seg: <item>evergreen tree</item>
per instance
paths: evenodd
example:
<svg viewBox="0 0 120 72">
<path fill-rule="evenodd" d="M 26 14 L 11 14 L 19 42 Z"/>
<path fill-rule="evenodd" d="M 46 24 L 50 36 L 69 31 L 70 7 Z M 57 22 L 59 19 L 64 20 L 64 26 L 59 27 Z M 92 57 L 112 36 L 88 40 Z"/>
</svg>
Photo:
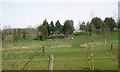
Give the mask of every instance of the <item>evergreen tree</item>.
<svg viewBox="0 0 120 72">
<path fill-rule="evenodd" d="M 83 20 L 82 24 L 81 24 L 79 29 L 82 31 L 85 31 L 85 22 Z"/>
<path fill-rule="evenodd" d="M 59 21 L 58 19 L 57 22 L 55 24 L 55 31 L 59 32 L 58 33 L 58 34 L 62 33 L 62 26 Z"/>
<path fill-rule="evenodd" d="M 63 33 L 66 35 L 72 34 L 74 30 L 73 23 L 73 21 L 71 20 L 67 20 L 64 22 L 63 29 Z"/>
<path fill-rule="evenodd" d="M 48 34 L 49 36 L 50 34 L 50 30 L 49 25 L 46 19 L 43 21 L 43 25 L 47 28 Z"/>
<path fill-rule="evenodd" d="M 48 31 L 45 25 L 40 25 L 39 27 L 38 25 L 37 31 L 42 33 L 40 34 L 42 35 L 37 36 L 41 38 L 37 38 L 39 39 L 46 39 L 48 36 Z"/>
<path fill-rule="evenodd" d="M 53 34 L 54 34 L 55 28 L 53 21 L 52 20 L 49 27 L 50 29 L 50 33 Z"/>
</svg>

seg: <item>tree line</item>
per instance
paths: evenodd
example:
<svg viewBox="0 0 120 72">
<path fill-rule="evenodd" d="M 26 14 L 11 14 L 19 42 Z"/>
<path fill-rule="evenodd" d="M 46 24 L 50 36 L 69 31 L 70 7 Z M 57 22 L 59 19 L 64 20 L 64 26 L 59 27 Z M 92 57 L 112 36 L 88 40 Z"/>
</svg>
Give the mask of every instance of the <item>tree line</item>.
<svg viewBox="0 0 120 72">
<path fill-rule="evenodd" d="M 38 27 L 34 29 L 34 28 L 24 30 L 18 29 L 13 29 L 12 32 L 9 32 L 10 30 L 10 29 L 7 31 L 3 31 L 2 36 L 3 34 L 2 38 L 5 39 L 3 38 L 7 35 L 6 33 L 8 32 L 14 36 L 12 38 L 14 43 L 16 41 L 19 40 L 28 38 L 30 39 L 39 40 L 43 40 L 49 38 L 62 38 L 67 37 L 72 34 L 73 34 L 74 30 L 75 30 L 74 27 L 74 21 L 72 20 L 66 20 L 63 25 L 58 21 L 60 20 L 58 20 L 54 23 L 52 20 L 49 24 L 46 19 L 45 19 L 42 24 L 38 26 Z M 104 32 L 105 31 L 113 31 L 116 29 L 114 28 L 120 29 L 120 21 L 119 21 L 116 23 L 114 19 L 111 17 L 106 17 L 105 20 L 102 21 L 102 19 L 98 17 L 94 17 L 90 22 L 85 23 L 84 20 L 81 24 L 80 22 L 79 29 L 80 30 L 83 32 L 92 32 L 94 33 L 102 31 Z"/>
<path fill-rule="evenodd" d="M 49 22 L 51 23 L 49 24 L 46 19 L 43 21 L 43 24 L 38 26 L 37 29 L 39 35 L 37 35 L 37 39 L 41 39 L 39 40 L 48 38 L 48 36 L 56 34 L 54 35 L 57 35 L 62 34 L 66 36 L 67 36 L 73 33 L 74 29 L 74 25 L 73 27 L 74 23 L 73 20 L 66 20 L 64 23 L 64 25 L 61 25 L 61 24 L 58 19 L 54 25 L 53 21 Z"/>
<path fill-rule="evenodd" d="M 107 28 L 108 29 L 110 30 L 108 31 L 115 31 L 113 30 L 118 29 L 118 24 L 120 23 L 116 23 L 114 19 L 111 17 L 106 17 L 105 20 L 102 21 L 101 18 L 97 17 L 96 17 L 92 18 L 92 19 L 90 23 L 88 21 L 85 26 L 85 24 L 84 20 L 81 25 L 80 23 L 80 30 L 85 31 L 86 31 L 86 27 L 88 27 L 89 31 L 92 32 L 97 32 L 102 31 Z"/>
</svg>

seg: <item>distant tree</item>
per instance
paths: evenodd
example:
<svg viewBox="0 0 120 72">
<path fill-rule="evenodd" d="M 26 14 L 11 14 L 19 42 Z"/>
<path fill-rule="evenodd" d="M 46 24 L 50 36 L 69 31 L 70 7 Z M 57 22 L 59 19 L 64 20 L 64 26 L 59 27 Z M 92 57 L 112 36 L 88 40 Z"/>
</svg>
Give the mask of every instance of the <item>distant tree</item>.
<svg viewBox="0 0 120 72">
<path fill-rule="evenodd" d="M 103 21 L 102 28 L 109 28 L 108 25 L 104 22 Z"/>
<path fill-rule="evenodd" d="M 36 40 L 43 40 L 42 37 L 41 32 L 37 30 L 36 35 L 37 36 L 33 39 Z"/>
<path fill-rule="evenodd" d="M 89 32 L 89 21 L 88 21 L 85 26 L 85 32 Z"/>
<path fill-rule="evenodd" d="M 49 26 L 50 30 L 51 35 L 52 34 L 54 34 L 55 28 L 53 21 L 52 20 Z"/>
<path fill-rule="evenodd" d="M 27 32 L 23 31 L 22 39 L 26 39 L 26 33 Z"/>
<path fill-rule="evenodd" d="M 59 21 L 58 19 L 57 22 L 55 24 L 55 31 L 59 32 L 58 33 L 58 34 L 62 33 L 62 26 Z"/>
<path fill-rule="evenodd" d="M 114 30 L 114 29 L 116 26 L 115 20 L 111 17 L 110 18 L 106 17 L 104 21 L 108 26 L 110 29 L 110 31 Z"/>
<path fill-rule="evenodd" d="M 2 40 L 3 42 L 5 37 L 3 33 L 2 32 Z"/>
<path fill-rule="evenodd" d="M 81 25 L 80 23 L 80 28 L 78 28 L 82 31 L 85 31 L 85 22 L 83 21 Z"/>
<path fill-rule="evenodd" d="M 35 28 L 30 27 L 28 28 L 27 28 L 25 32 L 26 32 L 29 39 L 32 40 L 34 39 L 37 33 L 37 30 L 33 29 Z"/>
<path fill-rule="evenodd" d="M 13 42 L 17 41 L 18 37 L 17 39 L 17 30 L 15 28 L 13 31 Z"/>
<path fill-rule="evenodd" d="M 74 29 L 73 25 L 73 21 L 71 20 L 66 20 L 64 23 L 63 27 L 63 31 L 65 35 L 68 35 L 73 33 Z"/>
<path fill-rule="evenodd" d="M 21 33 L 20 29 L 18 29 L 17 38 L 19 41 L 21 38 Z"/>
<path fill-rule="evenodd" d="M 97 30 L 95 25 L 92 23 L 90 23 L 89 28 L 90 32 L 92 33 L 96 33 Z M 98 29 L 98 31 L 99 31 L 99 30 Z"/>
<path fill-rule="evenodd" d="M 40 27 L 39 25 L 37 29 L 38 31 L 38 32 L 42 33 L 39 35 L 42 35 L 37 37 L 41 37 L 39 38 L 42 39 L 40 38 L 45 39 L 48 37 L 48 31 L 45 25 L 40 25 Z"/>
<path fill-rule="evenodd" d="M 47 28 L 48 34 L 49 36 L 50 34 L 50 30 L 49 25 L 46 19 L 43 21 L 43 25 Z"/>
<path fill-rule="evenodd" d="M 105 40 L 105 44 L 108 42 L 106 40 L 109 35 L 109 28 L 108 27 L 104 27 L 103 30 L 103 37 Z"/>
<path fill-rule="evenodd" d="M 105 44 L 108 42 L 106 40 L 109 35 L 109 29 L 108 25 L 104 22 L 103 22 L 101 31 L 102 35 L 102 36 L 105 40 Z"/>
<path fill-rule="evenodd" d="M 12 35 L 12 30 L 10 25 L 6 26 L 3 26 L 2 34 L 3 32 L 5 36 L 8 35 Z"/>
<path fill-rule="evenodd" d="M 92 29 L 90 25 L 89 21 L 88 21 L 85 26 L 85 35 L 87 36 L 91 34 Z"/>
<path fill-rule="evenodd" d="M 99 31 L 102 27 L 103 22 L 102 22 L 101 18 L 95 17 L 96 18 L 92 18 L 91 22 L 91 26 L 95 26 L 96 30 Z"/>
<path fill-rule="evenodd" d="M 87 24 L 85 26 L 85 31 L 88 33 L 93 33 L 91 32 L 96 33 L 96 28 L 94 24 L 92 23 L 87 22 Z"/>
</svg>

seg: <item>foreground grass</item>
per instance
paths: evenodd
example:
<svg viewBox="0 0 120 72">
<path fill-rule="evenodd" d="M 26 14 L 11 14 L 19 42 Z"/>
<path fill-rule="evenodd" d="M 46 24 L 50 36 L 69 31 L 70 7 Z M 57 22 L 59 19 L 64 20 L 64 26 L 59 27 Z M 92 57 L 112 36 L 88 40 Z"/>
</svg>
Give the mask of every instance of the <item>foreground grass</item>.
<svg viewBox="0 0 120 72">
<path fill-rule="evenodd" d="M 105 46 L 104 40 L 105 39 L 101 37 L 103 36 L 99 34 L 95 34 L 94 36 L 83 36 L 85 35 L 76 36 L 75 40 L 71 40 L 71 38 L 59 39 L 52 41 L 54 40 L 48 40 L 42 41 L 36 40 L 24 40 L 13 43 L 9 40 L 10 38 L 8 37 L 8 40 L 3 42 L 3 49 L 7 49 L 2 51 L 3 62 L 2 60 L 3 69 L 13 70 L 17 70 L 24 67 L 24 65 L 30 57 L 34 55 L 35 51 L 41 48 L 41 49 L 38 54 L 33 58 L 36 60 L 32 60 L 28 65 L 26 69 L 29 70 L 48 70 L 48 66 L 49 60 L 48 61 L 49 55 L 50 54 L 54 54 L 54 70 L 84 70 L 87 68 L 89 68 L 88 64 L 88 60 L 86 58 L 86 54 L 87 52 L 89 57 L 93 51 L 94 56 L 94 66 L 96 70 L 117 70 L 118 68 L 118 33 L 116 32 L 110 32 L 109 36 L 107 39 L 107 43 Z M 94 45 L 92 51 L 92 47 L 90 47 L 89 53 L 88 51 L 88 48 L 79 46 L 90 42 L 92 41 L 101 43 L 98 45 Z M 41 46 L 45 45 L 45 55 L 43 55 Z M 111 51 L 110 49 L 110 45 L 113 44 L 114 50 Z M 9 48 L 13 48 L 16 47 L 19 49 L 8 49 Z M 19 60 L 17 61 L 7 61 L 9 60 Z M 21 48 L 23 49 L 20 50 L 20 48 Z M 23 61 L 18 61 L 21 60 Z"/>
</svg>

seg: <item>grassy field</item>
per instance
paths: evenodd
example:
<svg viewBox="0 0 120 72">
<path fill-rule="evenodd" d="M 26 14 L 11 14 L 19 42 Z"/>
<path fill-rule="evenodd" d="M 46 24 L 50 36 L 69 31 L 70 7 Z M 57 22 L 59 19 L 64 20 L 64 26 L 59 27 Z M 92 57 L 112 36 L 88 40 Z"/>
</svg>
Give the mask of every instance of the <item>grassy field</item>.
<svg viewBox="0 0 120 72">
<path fill-rule="evenodd" d="M 7 36 L 5 39 L 7 40 L 5 41 L 3 41 L 2 59 L 3 59 L 2 64 L 2 69 L 13 70 L 19 70 L 23 68 L 25 64 L 28 60 L 26 60 L 33 56 L 37 49 L 38 50 L 40 47 L 41 48 L 36 56 L 34 58 L 27 66 L 25 69 L 28 70 L 48 70 L 49 56 L 50 54 L 54 54 L 54 70 L 86 70 L 90 67 L 88 65 L 88 61 L 86 58 L 86 53 L 88 53 L 89 58 L 91 54 L 93 51 L 94 57 L 94 66 L 95 70 L 117 70 L 118 68 L 118 32 L 110 32 L 108 37 L 107 38 L 107 43 L 106 45 L 104 39 L 101 34 L 95 34 L 92 36 L 87 36 L 83 35 L 75 36 L 76 38 L 73 40 L 71 40 L 71 37 L 66 38 L 62 39 L 52 40 L 48 39 L 43 41 L 35 40 L 23 40 L 16 42 L 11 42 L 11 36 Z M 42 48 L 43 44 L 45 47 L 45 54 L 43 55 L 41 46 Z M 110 50 L 110 45 L 113 44 L 113 50 Z M 89 50 L 88 52 L 88 47 L 86 47 L 87 43 L 90 44 L 89 46 Z M 94 44 L 91 43 L 92 40 Z M 17 61 L 14 61 L 15 60 Z"/>
</svg>

